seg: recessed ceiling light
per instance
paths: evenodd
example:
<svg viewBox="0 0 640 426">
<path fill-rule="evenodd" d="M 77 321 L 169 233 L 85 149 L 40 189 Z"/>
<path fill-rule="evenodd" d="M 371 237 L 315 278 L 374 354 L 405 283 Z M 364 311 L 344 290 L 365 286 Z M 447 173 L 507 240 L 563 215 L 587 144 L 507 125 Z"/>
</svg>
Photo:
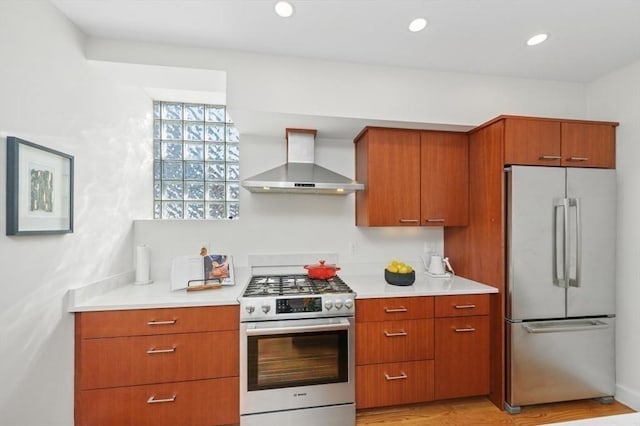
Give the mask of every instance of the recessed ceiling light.
<svg viewBox="0 0 640 426">
<path fill-rule="evenodd" d="M 417 18 L 413 20 L 412 20 L 410 24 L 409 25 L 409 30 L 412 32 L 418 32 L 423 30 L 427 25 L 427 20 L 423 18 Z"/>
<path fill-rule="evenodd" d="M 548 35 L 544 33 L 542 33 L 533 36 L 527 40 L 527 45 L 530 46 L 534 46 L 539 44 L 545 41 L 548 37 Z"/>
<path fill-rule="evenodd" d="M 289 17 L 293 15 L 294 10 L 293 6 L 290 2 L 286 1 L 279 1 L 275 4 L 274 9 L 277 15 L 281 17 Z"/>
</svg>

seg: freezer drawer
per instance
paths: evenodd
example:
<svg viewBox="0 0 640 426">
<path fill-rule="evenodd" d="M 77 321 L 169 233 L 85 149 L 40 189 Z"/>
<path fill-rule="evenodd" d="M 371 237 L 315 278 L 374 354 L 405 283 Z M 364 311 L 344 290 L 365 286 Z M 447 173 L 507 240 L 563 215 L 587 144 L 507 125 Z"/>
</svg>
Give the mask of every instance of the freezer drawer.
<svg viewBox="0 0 640 426">
<path fill-rule="evenodd" d="M 613 396 L 615 391 L 615 370 L 614 337 L 615 319 L 606 317 L 594 319 L 572 319 L 552 321 L 522 322 L 506 322 L 507 332 L 507 403 L 512 407 L 543 403 Z"/>
</svg>

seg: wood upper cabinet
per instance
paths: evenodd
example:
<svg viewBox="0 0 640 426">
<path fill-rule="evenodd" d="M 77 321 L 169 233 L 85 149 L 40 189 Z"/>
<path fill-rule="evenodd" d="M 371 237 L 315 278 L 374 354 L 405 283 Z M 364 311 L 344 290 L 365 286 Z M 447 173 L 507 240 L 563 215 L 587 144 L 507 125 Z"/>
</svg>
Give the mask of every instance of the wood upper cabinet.
<svg viewBox="0 0 640 426">
<path fill-rule="evenodd" d="M 356 192 L 356 226 L 416 226 L 420 224 L 420 132 L 411 130 L 395 129 L 368 128 L 356 140 L 356 180 L 365 185 L 365 190 Z"/>
<path fill-rule="evenodd" d="M 561 155 L 560 132 L 561 127 L 559 122 L 536 119 L 506 118 L 504 126 L 504 138 L 505 142 L 504 149 L 505 164 L 529 165 L 556 166 L 560 166 Z"/>
<path fill-rule="evenodd" d="M 527 165 L 582 167 L 615 168 L 615 129 L 616 123 L 602 122 L 593 122 L 537 118 L 513 117 L 507 116 L 502 118 L 504 122 L 504 164 Z"/>
<path fill-rule="evenodd" d="M 422 131 L 421 136 L 421 211 L 422 225 L 429 226 L 465 226 L 468 222 L 468 191 L 469 185 L 468 178 L 469 172 L 468 137 L 465 133 L 432 131 Z"/>
<path fill-rule="evenodd" d="M 562 144 L 562 166 L 569 166 L 607 168 L 615 168 L 615 127 L 610 124 L 587 123 L 563 122 L 561 126 Z"/>
<path fill-rule="evenodd" d="M 356 138 L 356 179 L 365 185 L 365 190 L 356 192 L 356 226 L 457 226 L 466 225 L 468 218 L 468 137 L 466 133 L 366 127 Z"/>
</svg>

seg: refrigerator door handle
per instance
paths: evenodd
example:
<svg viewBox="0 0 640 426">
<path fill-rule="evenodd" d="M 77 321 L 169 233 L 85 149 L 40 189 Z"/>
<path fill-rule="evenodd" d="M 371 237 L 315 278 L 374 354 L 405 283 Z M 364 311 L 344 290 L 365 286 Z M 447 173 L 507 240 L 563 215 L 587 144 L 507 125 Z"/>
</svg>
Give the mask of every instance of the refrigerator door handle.
<svg viewBox="0 0 640 426">
<path fill-rule="evenodd" d="M 580 221 L 581 214 L 580 199 L 576 198 L 568 199 L 568 207 L 574 207 L 575 215 L 575 225 L 574 229 L 575 235 L 574 242 L 575 240 L 575 276 L 573 279 L 569 278 L 568 281 L 568 286 L 575 287 L 580 287 L 581 283 L 581 219 Z"/>
<path fill-rule="evenodd" d="M 557 200 L 553 207 L 553 219 L 552 234 L 553 238 L 552 247 L 552 277 L 554 285 L 565 288 L 567 287 L 567 275 L 568 271 L 566 259 L 566 246 L 568 235 L 567 221 L 568 217 L 567 206 L 567 199 Z M 563 209 L 563 213 L 561 217 L 562 221 L 562 238 L 559 242 L 558 233 L 558 211 L 561 207 Z M 562 276 L 559 275 L 560 271 L 562 272 Z M 558 246 L 561 242 L 560 250 Z M 561 264 L 561 268 L 557 267 Z"/>
<path fill-rule="evenodd" d="M 586 321 L 569 325 L 538 324 L 534 323 L 525 323 L 521 326 L 529 333 L 549 333 L 564 332 L 583 331 L 601 329 L 605 329 L 609 327 L 607 323 L 597 320 L 586 320 Z"/>
</svg>

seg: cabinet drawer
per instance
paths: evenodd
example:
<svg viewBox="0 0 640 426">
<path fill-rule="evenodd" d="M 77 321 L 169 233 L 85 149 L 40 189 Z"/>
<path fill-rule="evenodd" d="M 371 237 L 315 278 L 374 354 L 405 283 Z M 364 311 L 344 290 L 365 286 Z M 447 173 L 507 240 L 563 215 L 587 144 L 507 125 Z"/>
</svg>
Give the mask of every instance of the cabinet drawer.
<svg viewBox="0 0 640 426">
<path fill-rule="evenodd" d="M 470 316 L 466 317 L 435 319 L 435 399 L 444 399 L 480 395 L 485 395 L 489 393 L 489 316 Z"/>
<path fill-rule="evenodd" d="M 432 359 L 434 354 L 433 337 L 433 319 L 422 319 L 418 320 L 392 321 L 360 323 L 356 324 L 356 365 L 364 364 Z"/>
<path fill-rule="evenodd" d="M 416 362 L 409 362 L 386 364 L 376 364 L 356 367 L 356 408 L 360 409 L 381 406 L 415 403 L 434 400 L 434 368 L 433 361 L 418 361 Z"/>
<path fill-rule="evenodd" d="M 383 321 L 408 319 L 429 318 L 433 317 L 433 297 L 408 297 L 406 298 L 389 298 L 367 299 L 356 300 L 356 322 L 373 321 Z"/>
<path fill-rule="evenodd" d="M 88 338 L 145 335 L 197 332 L 202 331 L 233 330 L 239 329 L 239 308 L 236 304 L 228 306 L 180 308 L 146 309 L 91 312 L 76 313 L 76 333 L 81 338 Z"/>
<path fill-rule="evenodd" d="M 471 294 L 469 295 L 437 296 L 435 302 L 435 317 L 449 317 L 464 316 L 485 315 L 489 314 L 489 294 Z"/>
<path fill-rule="evenodd" d="M 80 426 L 173 426 L 177 425 L 206 426 L 239 423 L 239 381 L 237 377 L 220 379 L 158 384 L 152 385 L 81 391 L 77 393 L 76 402 L 75 425 Z"/>
<path fill-rule="evenodd" d="M 83 339 L 79 348 L 78 375 L 77 379 L 80 389 L 90 389 L 143 384 L 237 376 L 239 367 L 238 359 L 239 349 L 238 331 L 213 332 L 165 335 L 109 338 L 101 339 Z"/>
</svg>

